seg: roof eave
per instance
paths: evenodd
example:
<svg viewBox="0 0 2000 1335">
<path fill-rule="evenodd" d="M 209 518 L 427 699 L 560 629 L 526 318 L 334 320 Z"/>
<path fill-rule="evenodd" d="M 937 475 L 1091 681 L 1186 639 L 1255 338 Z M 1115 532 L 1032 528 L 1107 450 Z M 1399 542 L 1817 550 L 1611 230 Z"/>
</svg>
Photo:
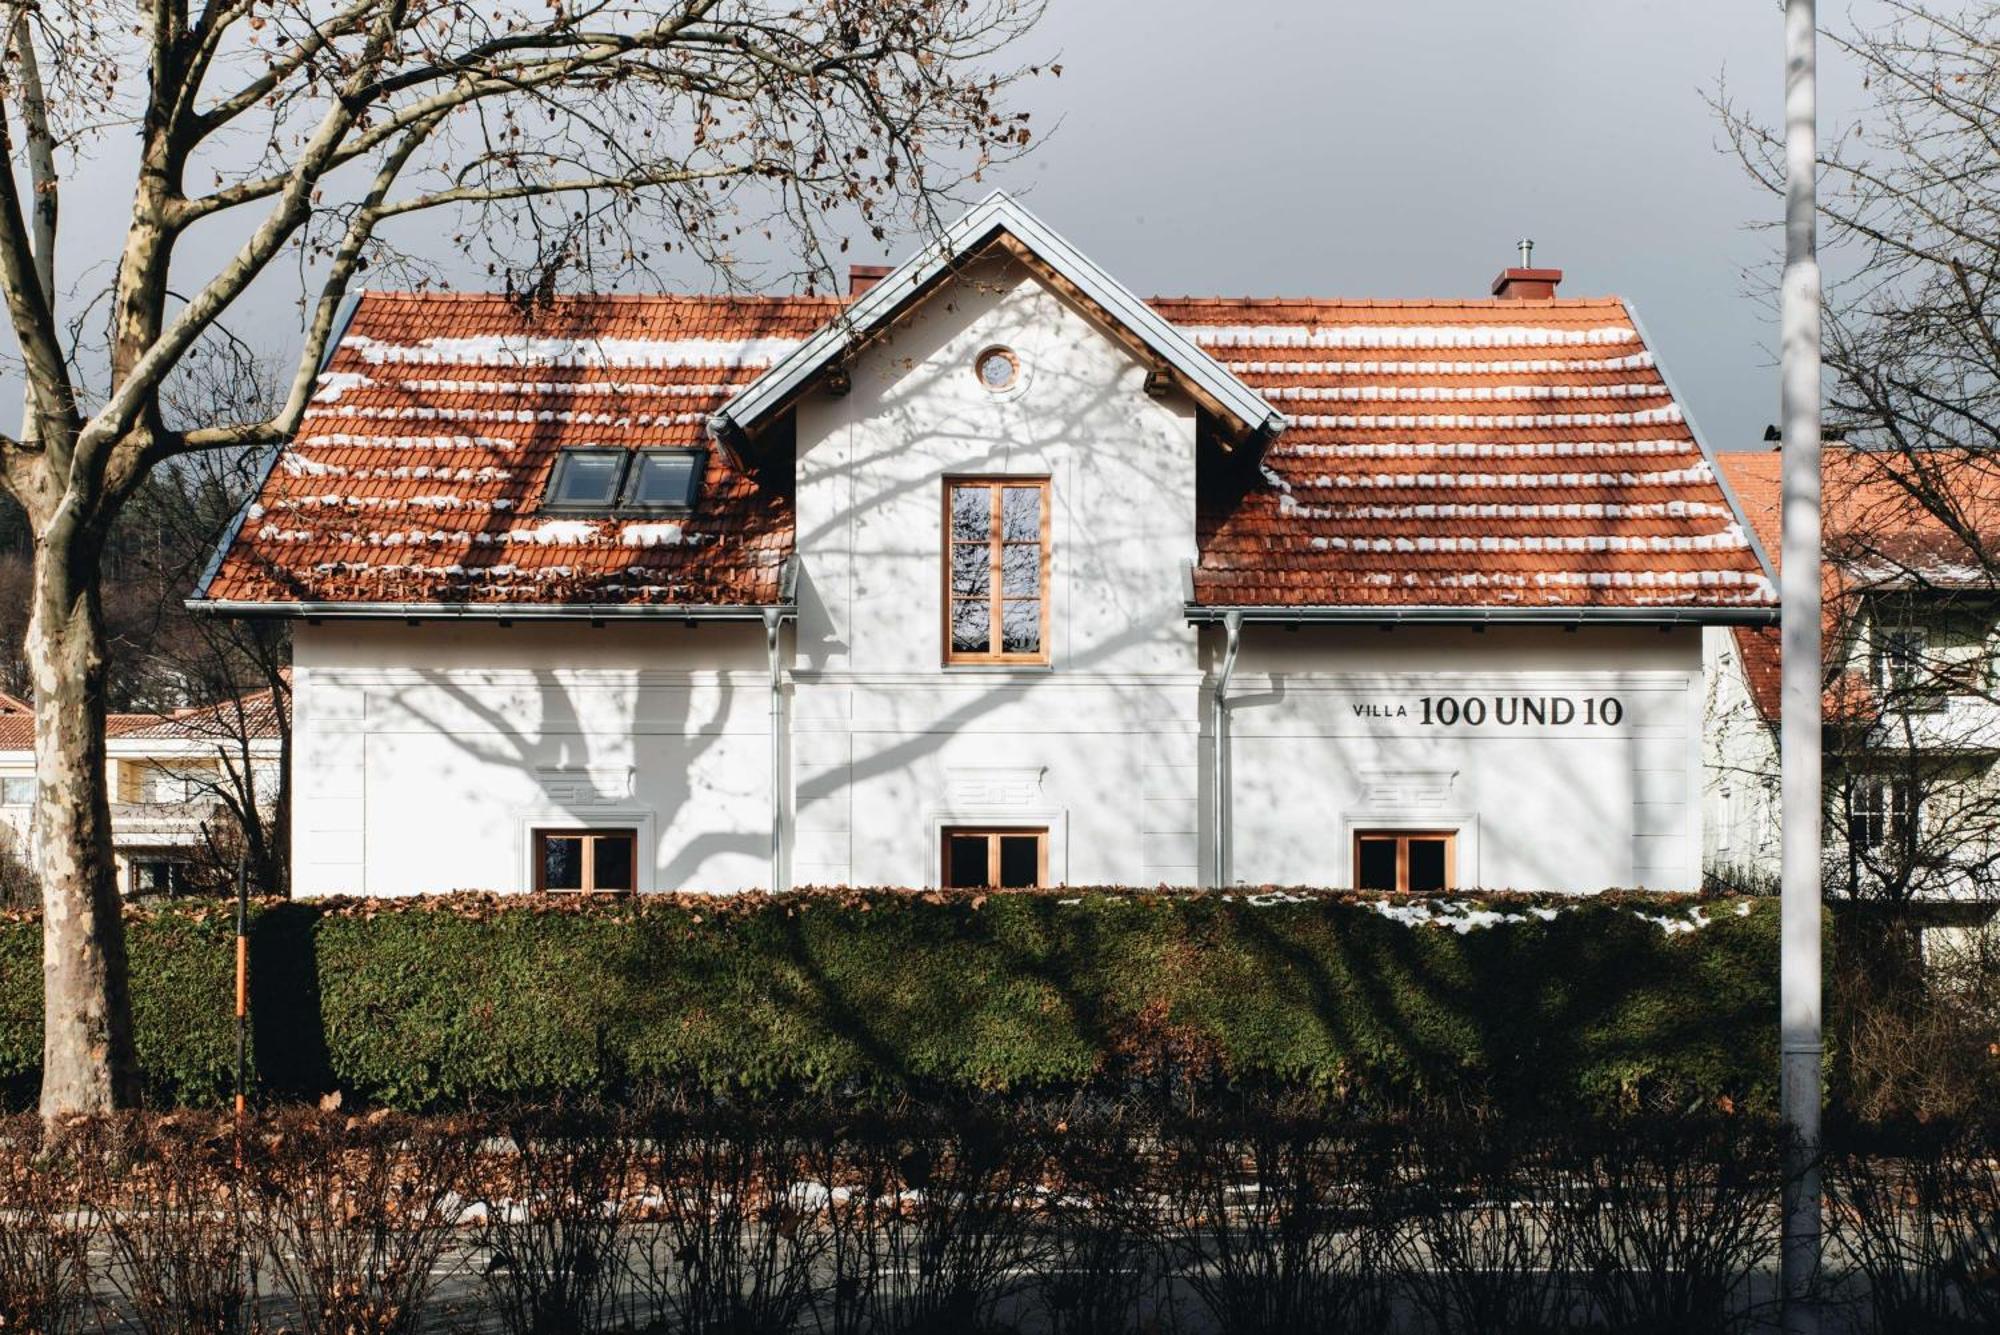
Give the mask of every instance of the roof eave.
<svg viewBox="0 0 2000 1335">
<path fill-rule="evenodd" d="M 353 602 L 320 600 L 275 601 L 232 599 L 186 599 L 183 608 L 194 614 L 295 619 L 412 620 L 462 621 L 467 620 L 557 620 L 580 621 L 623 620 L 761 622 L 774 613 L 783 621 L 797 617 L 797 602 L 769 604 L 545 604 Z"/>
<path fill-rule="evenodd" d="M 1429 624 L 1470 626 L 1493 625 L 1739 625 L 1760 626 L 1777 624 L 1779 612 L 1776 606 L 1675 606 L 1647 607 L 1561 606 L 1527 607 L 1463 607 L 1436 605 L 1375 606 L 1341 605 L 1230 605 L 1185 603 L 1185 619 L 1196 624 L 1220 622 L 1233 614 L 1248 623 L 1281 624 Z"/>
</svg>

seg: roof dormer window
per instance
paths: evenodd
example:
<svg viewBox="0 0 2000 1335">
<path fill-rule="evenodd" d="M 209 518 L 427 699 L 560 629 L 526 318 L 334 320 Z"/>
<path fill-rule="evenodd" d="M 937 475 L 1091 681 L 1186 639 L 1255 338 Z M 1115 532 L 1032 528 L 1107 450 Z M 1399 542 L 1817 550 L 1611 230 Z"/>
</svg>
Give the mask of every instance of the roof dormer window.
<svg viewBox="0 0 2000 1335">
<path fill-rule="evenodd" d="M 559 451 L 543 499 L 543 509 L 609 512 L 627 510 L 650 511 L 691 509 L 696 502 L 707 454 L 701 449 L 652 449 L 578 448 Z"/>
</svg>

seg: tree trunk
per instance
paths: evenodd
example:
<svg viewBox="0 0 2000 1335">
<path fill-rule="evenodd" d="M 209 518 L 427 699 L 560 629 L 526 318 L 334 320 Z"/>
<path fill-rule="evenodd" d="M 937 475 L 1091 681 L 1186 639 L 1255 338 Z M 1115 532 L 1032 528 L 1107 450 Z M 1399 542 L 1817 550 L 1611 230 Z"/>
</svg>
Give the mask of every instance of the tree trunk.
<svg viewBox="0 0 2000 1335">
<path fill-rule="evenodd" d="M 93 561 L 43 541 L 37 546 L 26 654 L 35 696 L 38 788 L 33 821 L 34 861 L 43 892 L 44 1056 L 40 1109 L 44 1119 L 137 1106 L 139 1083 L 130 1009 L 124 931 L 113 858 L 104 748 L 106 666 L 101 605 Z"/>
</svg>

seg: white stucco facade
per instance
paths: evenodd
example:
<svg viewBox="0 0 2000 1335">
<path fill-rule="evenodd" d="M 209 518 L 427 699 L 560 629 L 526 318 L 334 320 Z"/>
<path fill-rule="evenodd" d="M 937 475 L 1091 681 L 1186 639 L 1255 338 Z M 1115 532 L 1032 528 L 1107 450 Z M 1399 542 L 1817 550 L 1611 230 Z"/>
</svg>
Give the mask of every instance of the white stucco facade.
<svg viewBox="0 0 2000 1335">
<path fill-rule="evenodd" d="M 1704 717 L 1703 722 L 1704 870 L 1719 883 L 1737 889 L 1757 889 L 1774 884 L 1779 871 L 1779 756 L 1776 729 L 1763 718 L 1751 696 L 1736 638 L 1728 628 L 1711 628 L 1704 632 Z"/>
<path fill-rule="evenodd" d="M 533 830 L 600 826 L 638 831 L 638 890 L 734 891 L 770 886 L 773 782 L 782 812 L 780 883 L 921 886 L 940 882 L 942 832 L 953 826 L 1046 828 L 1049 883 L 1189 886 L 1210 882 L 1216 817 L 1211 704 L 1223 630 L 1189 624 L 1182 567 L 1195 548 L 1199 411 L 1178 389 L 1147 393 L 1148 361 L 1018 262 L 988 258 L 955 278 L 852 360 L 844 394 L 815 388 L 795 406 L 797 610 L 779 638 L 783 709 L 774 781 L 769 671 L 761 625 L 643 621 L 302 621 L 295 636 L 295 891 L 302 894 L 518 890 L 532 885 Z M 1355 831 L 1421 829 L 1455 834 L 1457 885 L 1584 892 L 1613 887 L 1696 888 L 1702 871 L 1702 631 L 1688 626 L 1374 626 L 1248 626 L 1230 689 L 1229 881 L 1244 884 L 1352 884 Z M 951 667 L 944 662 L 943 489 L 964 476 L 1049 479 L 1048 665 Z M 994 394 L 968 368 L 992 345 L 1019 357 L 1019 382 Z"/>
</svg>

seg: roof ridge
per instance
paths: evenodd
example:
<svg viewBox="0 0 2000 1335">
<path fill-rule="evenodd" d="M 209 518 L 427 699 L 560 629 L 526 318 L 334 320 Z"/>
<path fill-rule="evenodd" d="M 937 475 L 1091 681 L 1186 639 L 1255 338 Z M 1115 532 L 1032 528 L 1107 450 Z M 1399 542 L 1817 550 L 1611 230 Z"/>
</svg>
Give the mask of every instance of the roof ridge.
<svg viewBox="0 0 2000 1335">
<path fill-rule="evenodd" d="M 1363 309 L 1436 309 L 1456 307 L 1485 310 L 1495 309 L 1527 311 L 1612 306 L 1625 307 L 1625 300 L 1619 295 L 1561 297 L 1538 300 L 1526 300 L 1517 298 L 1467 297 L 1390 298 L 1323 296 L 1229 296 L 1184 294 L 1147 297 L 1148 304 L 1235 307 L 1260 307 L 1298 305 L 1336 306 Z"/>
<path fill-rule="evenodd" d="M 555 303 L 578 302 L 634 304 L 676 302 L 833 306 L 844 305 L 850 299 L 839 295 L 744 293 L 709 294 L 670 292 L 646 293 L 560 293 L 546 303 L 539 302 L 533 307 L 525 307 L 509 294 L 486 291 L 370 290 L 361 295 L 366 302 L 405 302 L 416 304 L 451 301 L 487 302 L 527 310 Z"/>
</svg>

